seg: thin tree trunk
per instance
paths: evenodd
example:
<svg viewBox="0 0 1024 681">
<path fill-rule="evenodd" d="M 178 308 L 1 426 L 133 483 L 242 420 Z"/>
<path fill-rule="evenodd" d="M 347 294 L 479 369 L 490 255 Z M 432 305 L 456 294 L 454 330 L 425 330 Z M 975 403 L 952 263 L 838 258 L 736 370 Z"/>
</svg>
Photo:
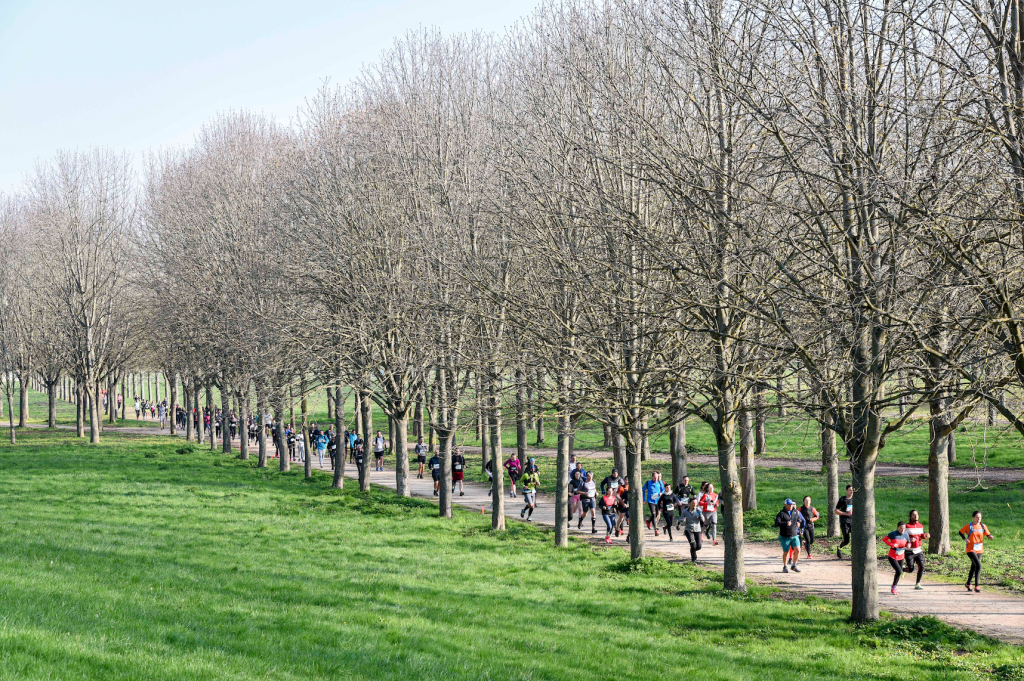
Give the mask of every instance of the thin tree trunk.
<svg viewBox="0 0 1024 681">
<path fill-rule="evenodd" d="M 8 384 L 3 388 L 6 395 L 9 426 L 9 434 L 10 442 L 12 445 L 16 444 L 16 435 L 14 421 L 14 416 L 12 394 L 13 387 L 9 383 L 9 377 L 7 377 Z"/>
<path fill-rule="evenodd" d="M 517 386 L 516 401 L 516 443 L 517 457 L 524 469 L 527 457 L 528 419 L 527 411 L 528 405 L 525 382 L 525 375 L 522 370 L 517 370 L 516 375 Z M 505 462 L 501 460 L 495 460 L 496 474 L 503 469 L 497 468 Z"/>
<path fill-rule="evenodd" d="M 230 454 L 232 450 L 229 415 L 231 411 L 230 398 L 230 394 L 231 390 L 226 381 L 221 384 L 221 406 L 222 412 L 221 416 L 222 442 L 222 452 L 226 454 Z"/>
<path fill-rule="evenodd" d="M 488 411 L 486 407 L 482 406 L 488 401 L 485 395 L 478 403 L 481 408 L 478 413 L 476 421 L 478 426 L 479 438 L 481 445 L 481 472 L 486 471 L 486 464 L 490 456 L 490 448 L 491 444 L 490 440 L 491 434 Z"/>
<path fill-rule="evenodd" d="M 669 427 L 670 445 L 670 453 L 672 464 L 672 472 L 673 490 L 682 485 L 683 478 L 688 477 L 688 469 L 686 435 L 686 422 L 683 416 L 679 415 L 677 419 Z"/>
<path fill-rule="evenodd" d="M 642 494 L 642 466 L 640 432 L 634 427 L 627 430 L 627 435 L 620 426 L 619 437 L 624 437 L 627 475 L 629 483 L 628 496 L 630 512 L 630 519 L 628 532 L 630 547 L 631 560 L 635 561 L 645 557 L 645 540 L 643 531 L 644 525 L 644 508 Z M 636 422 L 637 415 L 634 410 L 630 420 Z"/>
<path fill-rule="evenodd" d="M 354 425 L 353 430 L 357 433 L 361 433 L 365 432 L 362 423 L 362 393 L 358 390 L 355 391 L 354 410 Z"/>
<path fill-rule="evenodd" d="M 312 478 L 311 469 L 311 461 L 312 457 L 308 412 L 308 406 L 307 393 L 304 379 L 300 384 L 301 400 L 300 398 L 301 418 L 302 438 L 305 451 L 304 464 L 304 476 L 306 480 Z"/>
<path fill-rule="evenodd" d="M 868 429 L 868 435 L 859 453 L 855 443 L 848 443 L 847 447 L 851 461 L 852 483 L 854 487 L 851 548 L 852 578 L 852 619 L 856 622 L 878 619 L 877 550 L 875 492 L 875 468 L 878 452 L 876 437 L 880 428 L 877 417 L 869 417 L 871 424 Z"/>
<path fill-rule="evenodd" d="M 739 414 L 740 448 L 740 463 L 742 494 L 742 507 L 744 512 L 757 509 L 756 492 L 756 475 L 754 453 L 754 435 L 753 416 L 745 403 Z"/>
<path fill-rule="evenodd" d="M 831 538 L 836 536 L 840 533 L 839 518 L 835 510 L 839 500 L 839 466 L 838 453 L 836 445 L 836 433 L 831 426 L 831 417 L 827 412 L 824 417 L 825 422 L 820 427 L 822 463 L 825 471 L 828 509 L 827 518 L 827 537 Z"/>
<path fill-rule="evenodd" d="M 193 406 L 192 392 L 187 384 L 183 380 L 184 402 L 184 408 L 186 417 L 185 430 L 186 442 L 192 443 L 195 437 L 194 428 L 194 423 L 192 410 Z M 127 395 L 124 401 L 127 402 Z"/>
<path fill-rule="evenodd" d="M 56 391 L 56 382 L 47 381 L 48 411 L 48 428 L 54 429 L 56 426 L 56 400 L 57 396 Z"/>
<path fill-rule="evenodd" d="M 344 435 L 345 429 L 345 402 L 340 379 L 336 388 L 335 417 L 336 446 L 335 451 L 335 465 L 332 483 L 332 487 L 336 489 L 343 489 L 344 483 L 344 477 L 348 443 Z"/>
<path fill-rule="evenodd" d="M 90 417 L 90 442 L 97 445 L 100 441 L 100 436 L 102 425 L 102 419 L 100 411 L 101 398 L 100 391 L 100 384 L 98 380 L 92 380 L 91 385 L 87 385 L 90 393 L 90 407 L 89 411 Z"/>
<path fill-rule="evenodd" d="M 392 445 L 395 453 L 396 463 L 396 491 L 399 496 L 412 496 L 409 487 L 409 464 L 408 441 L 409 411 L 410 405 L 403 399 L 397 403 L 393 409 L 394 416 L 391 420 L 393 424 L 393 434 Z"/>
<path fill-rule="evenodd" d="M 325 391 L 326 392 L 327 408 L 327 417 L 329 422 L 334 420 L 334 400 L 333 391 L 331 387 L 327 387 Z"/>
<path fill-rule="evenodd" d="M 492 463 L 492 530 L 505 530 L 505 522 L 503 488 L 503 449 L 501 437 L 502 422 L 501 403 L 496 380 L 491 380 L 488 387 L 489 397 L 488 417 L 490 428 L 490 442 L 491 446 L 490 459 Z"/>
<path fill-rule="evenodd" d="M 215 430 L 215 421 L 214 406 L 211 383 L 207 382 L 205 386 L 206 398 L 206 407 L 210 417 L 210 451 L 216 451 Z"/>
<path fill-rule="evenodd" d="M 76 422 L 76 433 L 77 437 L 81 438 L 85 436 L 85 428 L 84 426 L 85 416 L 83 394 L 84 392 L 81 378 L 76 376 L 75 383 Z"/>
<path fill-rule="evenodd" d="M 290 472 L 290 460 L 285 433 L 286 421 L 285 417 L 286 413 L 286 409 L 285 405 L 286 395 L 285 389 L 281 388 L 280 392 L 277 399 L 278 403 L 276 407 L 275 441 L 279 459 L 279 468 L 280 472 Z"/>
<path fill-rule="evenodd" d="M 23 374 L 18 373 L 19 383 L 19 417 L 18 428 L 25 428 L 27 423 L 27 419 L 29 415 L 28 398 L 28 388 Z"/>
<path fill-rule="evenodd" d="M 931 432 L 929 451 L 929 501 L 928 530 L 930 534 L 928 549 L 929 554 L 946 555 L 950 552 L 950 528 L 948 491 L 949 469 L 949 457 L 948 448 L 952 439 L 952 433 L 942 415 L 945 410 L 939 400 L 933 400 L 930 407 L 932 415 Z"/>
<path fill-rule="evenodd" d="M 555 544 L 559 547 L 568 547 L 568 465 L 570 457 L 571 429 L 571 419 L 567 412 L 567 407 L 564 402 L 559 406 L 558 419 L 556 477 L 556 488 L 554 496 L 555 512 Z"/>
<path fill-rule="evenodd" d="M 721 487 L 720 496 L 722 516 L 722 536 L 725 547 L 724 572 L 724 589 L 734 591 L 745 591 L 744 538 L 744 523 L 742 503 L 742 485 L 739 479 L 735 443 L 735 414 L 726 411 L 716 426 L 716 433 Z M 722 400 L 727 404 L 731 398 Z"/>
<path fill-rule="evenodd" d="M 613 421 L 612 427 L 613 435 L 612 443 L 613 459 L 613 464 L 621 475 L 626 473 L 627 469 L 627 461 L 625 439 L 621 427 L 622 419 L 620 413 L 614 413 L 611 417 Z"/>
<path fill-rule="evenodd" d="M 177 424 L 176 420 L 178 404 L 178 386 L 177 373 L 173 374 L 173 380 L 170 386 L 170 399 L 167 414 L 169 426 L 169 433 L 173 436 L 177 435 Z"/>
<path fill-rule="evenodd" d="M 247 385 L 244 390 L 236 396 L 239 404 L 238 426 L 240 445 L 240 460 L 248 460 L 249 456 L 248 437 L 249 394 L 249 389 Z M 172 400 L 174 398 L 172 393 Z"/>
<path fill-rule="evenodd" d="M 362 393 L 362 413 L 363 439 L 368 449 L 374 435 L 373 422 L 373 405 L 369 393 Z M 372 452 L 367 453 L 372 455 Z"/>
<path fill-rule="evenodd" d="M 266 468 L 268 464 L 268 458 L 265 417 L 267 410 L 266 398 L 264 390 L 258 381 L 256 387 L 257 415 L 256 414 L 257 426 L 258 452 L 258 468 Z"/>
</svg>

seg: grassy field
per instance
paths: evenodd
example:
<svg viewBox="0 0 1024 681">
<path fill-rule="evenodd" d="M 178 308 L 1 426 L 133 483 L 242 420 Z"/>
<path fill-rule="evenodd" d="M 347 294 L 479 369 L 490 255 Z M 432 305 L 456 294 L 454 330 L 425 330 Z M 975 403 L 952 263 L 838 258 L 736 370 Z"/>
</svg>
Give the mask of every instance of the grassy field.
<svg viewBox="0 0 1024 681">
<path fill-rule="evenodd" d="M 48 405 L 46 393 L 30 390 L 28 394 L 29 398 L 28 411 L 29 417 L 27 421 L 31 424 L 46 424 L 48 417 Z M 74 404 L 57 399 L 56 404 L 56 421 L 58 425 L 74 425 L 76 421 L 76 410 Z M 125 415 L 129 417 L 125 420 L 117 419 L 117 426 L 145 427 L 159 428 L 159 423 L 156 419 L 146 420 L 136 420 L 133 405 L 130 401 Z M 16 399 L 14 403 L 15 423 L 17 423 L 20 413 L 20 406 Z M 4 415 L 0 422 L 0 427 L 6 426 L 8 422 L 6 410 L 6 402 L 4 402 Z M 104 417 L 105 426 L 108 420 Z M 86 422 L 88 428 L 88 418 Z"/>
<path fill-rule="evenodd" d="M 986 583 L 998 585 L 1017 591 L 1024 591 L 1024 481 L 983 487 L 969 481 L 951 479 L 949 491 L 952 524 L 956 530 L 968 522 L 974 509 L 983 510 L 985 522 L 997 537 L 986 544 L 983 577 Z M 750 540 L 774 542 L 777 537 L 774 519 L 786 497 L 800 500 L 808 494 L 823 517 L 827 509 L 825 480 L 822 474 L 782 468 L 758 469 L 758 509 L 745 514 L 745 528 Z M 918 509 L 923 523 L 928 523 L 928 490 L 926 477 L 896 478 L 876 479 L 879 554 L 884 570 L 890 570 L 884 558 L 886 549 L 879 539 L 894 529 L 897 520 L 905 520 L 910 509 Z M 928 572 L 954 580 L 964 581 L 969 564 L 956 531 L 951 536 L 953 553 L 946 557 L 926 556 Z M 551 494 L 555 487 L 555 460 L 551 457 L 537 457 L 542 490 Z M 690 466 L 688 470 L 695 489 L 704 479 L 718 484 L 718 468 L 709 466 Z M 484 482 L 487 476 L 480 471 L 480 450 L 467 449 L 467 461 L 471 479 Z M 586 470 L 593 470 L 598 482 L 611 471 L 611 461 L 580 458 Z M 671 482 L 671 469 L 668 462 L 652 461 L 644 463 L 645 479 L 655 470 L 661 470 L 666 482 Z M 819 553 L 824 545 L 836 546 L 826 540 L 821 522 L 816 543 Z M 841 476 L 841 490 L 849 481 L 847 476 Z"/>
<path fill-rule="evenodd" d="M 112 435 L 93 448 L 61 432 L 29 431 L 17 447 L 0 444 L 3 475 L 0 600 L 5 625 L 0 632 L 0 678 L 358 679 L 568 679 L 589 678 L 650 679 L 654 670 L 689 671 L 709 679 L 873 678 L 904 679 L 909 668 L 917 679 L 1013 679 L 1024 673 L 1023 652 L 925 620 L 892 620 L 857 628 L 846 622 L 847 605 L 755 588 L 745 596 L 724 595 L 717 574 L 652 558 L 634 566 L 620 549 L 597 549 L 580 541 L 556 551 L 549 532 L 515 523 L 507 533 L 493 534 L 485 517 L 462 512 L 446 522 L 427 501 L 400 499 L 385 491 L 330 490 L 325 474 L 305 483 L 300 472 L 285 474 L 155 437 Z"/>
</svg>

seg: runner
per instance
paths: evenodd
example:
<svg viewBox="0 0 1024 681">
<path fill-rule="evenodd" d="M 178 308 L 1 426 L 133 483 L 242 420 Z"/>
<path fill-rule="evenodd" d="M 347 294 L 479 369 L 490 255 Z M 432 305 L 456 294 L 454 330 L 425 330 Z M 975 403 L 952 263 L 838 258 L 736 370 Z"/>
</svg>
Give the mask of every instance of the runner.
<svg viewBox="0 0 1024 681">
<path fill-rule="evenodd" d="M 315 445 L 318 458 L 318 465 L 322 467 L 324 457 L 327 453 L 327 448 L 329 441 L 329 437 L 321 432 L 316 438 Z"/>
<path fill-rule="evenodd" d="M 717 545 L 717 511 L 720 501 L 718 495 L 715 493 L 713 484 L 707 483 L 706 490 L 697 502 L 704 514 L 704 520 L 705 536 L 713 541 L 713 545 Z"/>
<path fill-rule="evenodd" d="M 847 485 L 846 490 L 846 496 L 839 499 L 836 506 L 836 512 L 839 517 L 840 528 L 843 538 L 837 550 L 837 558 L 843 559 L 842 548 L 850 544 L 850 537 L 852 528 L 853 498 L 854 489 L 852 485 Z"/>
<path fill-rule="evenodd" d="M 365 441 L 357 434 L 356 434 L 352 448 L 352 456 L 358 468 L 361 470 L 365 463 Z"/>
<path fill-rule="evenodd" d="M 578 523 L 578 529 L 582 529 L 582 523 L 589 513 L 592 524 L 592 534 L 596 532 L 596 514 L 595 507 L 597 499 L 597 485 L 593 481 L 593 472 L 587 472 L 586 479 L 579 488 L 581 512 Z"/>
<path fill-rule="evenodd" d="M 690 546 L 691 561 L 695 563 L 697 558 L 697 551 L 701 550 L 702 546 L 703 512 L 697 508 L 697 500 L 695 496 L 691 496 L 687 507 L 680 514 L 680 519 L 683 525 L 684 530 L 684 534 Z"/>
<path fill-rule="evenodd" d="M 811 559 L 811 548 L 815 539 L 815 527 L 814 523 L 821 517 L 818 512 L 811 504 L 811 496 L 804 496 L 802 505 L 799 509 L 804 521 L 802 539 L 804 546 L 804 551 L 806 558 Z"/>
<path fill-rule="evenodd" d="M 661 496 L 658 503 L 659 508 L 665 523 L 665 531 L 669 537 L 669 541 L 673 541 L 672 526 L 676 509 L 680 503 L 678 497 L 672 491 L 671 486 L 666 486 L 665 492 Z"/>
<path fill-rule="evenodd" d="M 903 521 L 898 521 L 896 530 L 883 537 L 883 542 L 890 547 L 888 554 L 888 560 L 890 565 L 894 571 L 894 577 L 891 589 L 892 595 L 898 595 L 897 587 L 903 572 L 902 562 L 905 554 L 905 550 L 909 543 L 909 536 L 906 532 L 906 523 Z"/>
<path fill-rule="evenodd" d="M 779 541 L 782 547 L 783 573 L 789 572 L 788 566 L 791 560 L 793 572 L 800 572 L 797 563 L 799 559 L 800 536 L 803 525 L 802 516 L 800 512 L 795 509 L 795 502 L 791 499 L 785 499 L 783 510 L 778 513 L 775 519 L 775 526 L 779 528 Z"/>
<path fill-rule="evenodd" d="M 433 492 L 434 496 L 439 496 L 439 486 L 441 478 L 441 470 L 442 462 L 438 454 L 435 452 L 428 462 L 434 484 Z"/>
<path fill-rule="evenodd" d="M 510 480 L 510 498 L 516 498 L 516 484 L 520 477 L 522 470 L 520 461 L 515 455 L 511 455 L 510 458 L 502 465 L 508 473 Z"/>
<path fill-rule="evenodd" d="M 465 460 L 459 448 L 454 447 L 452 457 L 452 493 L 454 494 L 457 483 L 461 497 L 465 495 L 463 482 L 464 476 Z"/>
<path fill-rule="evenodd" d="M 623 482 L 619 487 L 617 491 L 617 501 L 616 510 L 617 514 L 615 535 L 619 536 L 621 532 L 623 524 L 627 523 L 629 518 L 629 508 L 628 493 L 629 487 L 627 478 L 623 478 Z"/>
<path fill-rule="evenodd" d="M 537 489 L 540 483 L 539 476 L 535 469 L 537 467 L 533 467 L 522 476 L 522 484 L 523 488 L 525 505 L 521 512 L 521 518 L 525 517 L 527 521 L 532 521 L 531 517 L 536 505 L 536 497 Z"/>
<path fill-rule="evenodd" d="M 384 461 L 385 451 L 387 447 L 387 443 L 383 437 L 382 432 L 378 430 L 372 442 L 373 450 L 375 458 L 376 471 L 384 471 Z"/>
<path fill-rule="evenodd" d="M 657 521 L 660 516 L 660 511 L 658 507 L 658 502 L 662 494 L 665 494 L 665 486 L 661 479 L 660 473 L 656 471 L 652 473 L 652 479 L 644 483 L 642 490 L 644 503 L 646 504 L 650 512 L 650 517 L 644 520 L 648 529 L 654 528 L 655 537 L 659 535 L 659 531 L 657 525 Z"/>
<path fill-rule="evenodd" d="M 690 499 L 695 498 L 696 494 L 693 487 L 689 483 L 690 479 L 689 476 L 684 476 L 682 480 L 682 484 L 674 488 L 675 493 L 679 500 L 679 513 L 677 517 L 676 529 L 680 531 L 682 520 L 682 512 L 689 504 Z"/>
<path fill-rule="evenodd" d="M 617 469 L 613 468 L 610 475 L 605 477 L 600 484 L 600 491 L 603 493 L 610 490 L 613 494 L 617 494 L 618 487 L 622 484 L 622 480 Z"/>
<path fill-rule="evenodd" d="M 424 478 L 425 466 L 427 459 L 426 455 L 428 448 L 424 443 L 423 437 L 420 436 L 415 446 L 414 451 L 417 457 L 418 469 L 417 478 L 421 479 Z"/>
<path fill-rule="evenodd" d="M 573 520 L 574 512 L 580 516 L 582 523 L 582 512 L 580 504 L 580 489 L 585 481 L 579 470 L 572 470 L 568 486 L 568 521 Z"/>
<path fill-rule="evenodd" d="M 612 542 L 611 536 L 615 527 L 616 513 L 618 498 L 614 491 L 608 489 L 600 499 L 598 503 L 606 526 L 606 533 L 605 542 L 611 544 Z"/>
<path fill-rule="evenodd" d="M 970 582 L 973 575 L 974 581 L 974 592 L 980 592 L 979 583 L 981 565 L 980 561 L 983 550 L 983 545 L 985 537 L 993 538 L 988 529 L 982 522 L 982 514 L 979 510 L 972 513 L 972 521 L 959 530 L 959 536 L 966 541 L 966 551 L 971 563 L 966 585 L 967 589 L 971 591 Z"/>
<path fill-rule="evenodd" d="M 922 590 L 921 582 L 924 568 L 924 556 L 922 548 L 922 540 L 930 538 L 930 534 L 924 531 L 924 527 L 919 521 L 919 513 L 915 510 L 911 510 L 908 517 L 909 521 L 906 525 L 906 531 L 909 537 L 908 549 L 905 556 L 907 573 L 913 573 L 915 564 L 917 568 L 915 590 Z"/>
</svg>

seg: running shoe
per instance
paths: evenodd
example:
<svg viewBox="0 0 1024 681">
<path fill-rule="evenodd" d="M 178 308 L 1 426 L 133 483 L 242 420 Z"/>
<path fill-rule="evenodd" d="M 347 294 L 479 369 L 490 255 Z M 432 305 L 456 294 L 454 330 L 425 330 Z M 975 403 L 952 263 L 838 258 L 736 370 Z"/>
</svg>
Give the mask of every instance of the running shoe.
<svg viewBox="0 0 1024 681">
<path fill-rule="evenodd" d="M 655 536 L 659 536 L 659 532 L 658 529 L 655 528 L 654 532 Z"/>
<path fill-rule="evenodd" d="M 645 524 L 647 528 L 647 529 L 651 529 L 651 524 L 649 520 L 645 520 Z"/>
<path fill-rule="evenodd" d="M 843 558 L 842 554 L 841 549 L 837 549 L 837 553 L 836 551 L 837 557 L 838 559 L 842 560 Z"/>
<path fill-rule="evenodd" d="M 613 543 L 611 537 L 607 535 L 605 539 L 606 543 L 611 544 Z"/>
<path fill-rule="evenodd" d="M 786 566 L 784 565 L 782 572 L 784 573 L 788 573 L 789 571 L 788 566 Z"/>
<path fill-rule="evenodd" d="M 465 496 L 465 493 L 464 492 L 460 492 L 460 496 Z"/>
<path fill-rule="evenodd" d="M 891 588 L 891 594 L 894 595 L 898 595 L 898 592 L 896 587 L 894 586 L 892 587 Z"/>
<path fill-rule="evenodd" d="M 915 590 L 922 590 L 925 588 L 920 584 L 916 584 L 915 586 Z"/>
<path fill-rule="evenodd" d="M 974 587 L 974 592 L 979 593 L 980 593 L 980 588 L 976 587 Z"/>
<path fill-rule="evenodd" d="M 597 532 L 597 530 L 596 529 L 592 529 L 592 534 L 596 534 Z"/>
<path fill-rule="evenodd" d="M 792 565 L 792 571 L 797 573 L 801 572 L 797 565 Z"/>
</svg>

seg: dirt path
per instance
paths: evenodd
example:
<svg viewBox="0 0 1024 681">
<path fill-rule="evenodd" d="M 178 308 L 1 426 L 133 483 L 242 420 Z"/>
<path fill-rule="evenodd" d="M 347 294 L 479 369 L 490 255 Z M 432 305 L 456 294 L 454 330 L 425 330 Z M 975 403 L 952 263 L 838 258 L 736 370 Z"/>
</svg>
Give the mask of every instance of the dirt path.
<svg viewBox="0 0 1024 681">
<path fill-rule="evenodd" d="M 899 596 L 889 594 L 892 575 L 889 567 L 879 564 L 879 599 L 882 609 L 902 615 L 933 615 L 953 625 L 973 630 L 1009 643 L 1024 644 L 1024 599 L 1000 592 L 986 591 L 979 593 L 968 592 L 961 586 L 924 579 L 925 591 L 914 591 L 913 580 L 907 578 Z M 836 599 L 851 599 L 851 567 L 849 561 L 816 554 L 812 560 L 800 559 L 801 573 L 781 573 L 781 550 L 777 545 L 747 542 L 745 546 L 745 564 L 748 578 L 798 592 Z M 663 536 L 656 537 L 647 530 L 646 545 L 651 552 L 671 560 L 689 560 L 689 545 L 680 534 L 674 542 Z M 478 511 L 483 509 L 490 514 L 488 487 L 479 483 L 465 483 L 465 497 L 454 497 L 457 504 Z M 713 546 L 709 541 L 698 554 L 698 564 L 722 569 L 724 561 L 724 545 Z M 532 517 L 535 524 L 554 526 L 554 509 L 550 498 L 539 494 L 537 508 Z M 434 499 L 430 477 L 420 480 L 413 475 L 409 482 L 412 496 Z M 371 483 L 393 489 L 397 486 L 394 470 L 371 472 Z M 505 498 L 506 517 L 518 522 L 523 498 Z M 598 534 L 591 534 L 587 520 L 581 533 L 573 522 L 570 527 L 572 533 L 586 538 L 603 537 L 603 522 L 597 518 Z M 612 540 L 616 546 L 628 547 L 624 537 Z M 354 466 L 348 466 L 347 477 L 355 477 Z M 329 471 L 329 462 L 321 470 Z"/>
</svg>

